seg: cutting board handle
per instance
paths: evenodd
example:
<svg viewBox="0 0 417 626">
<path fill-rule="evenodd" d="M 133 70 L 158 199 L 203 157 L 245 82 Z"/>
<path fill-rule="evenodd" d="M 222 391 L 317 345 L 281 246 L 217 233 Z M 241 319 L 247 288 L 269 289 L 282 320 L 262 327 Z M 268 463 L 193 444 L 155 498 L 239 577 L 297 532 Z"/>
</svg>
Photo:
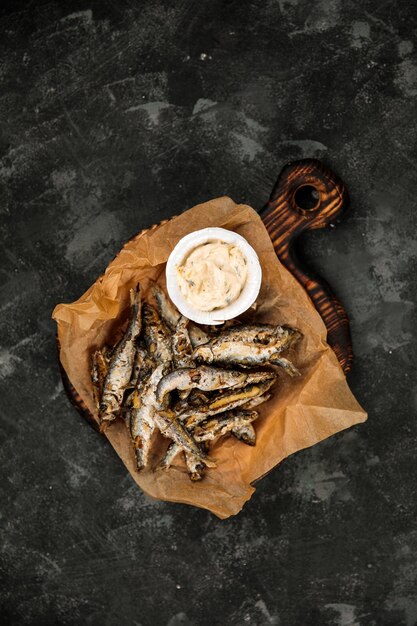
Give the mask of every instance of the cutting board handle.
<svg viewBox="0 0 417 626">
<path fill-rule="evenodd" d="M 294 243 L 301 232 L 328 227 L 339 221 L 349 204 L 348 192 L 342 181 L 327 167 L 316 159 L 303 159 L 288 164 L 282 169 L 269 200 L 260 213 L 273 243 L 278 257 L 285 267 L 293 274 L 306 290 L 327 327 L 327 341 L 336 354 L 346 375 L 350 370 L 353 358 L 349 321 L 345 310 L 324 279 L 311 271 L 305 269 L 295 254 Z"/>
</svg>

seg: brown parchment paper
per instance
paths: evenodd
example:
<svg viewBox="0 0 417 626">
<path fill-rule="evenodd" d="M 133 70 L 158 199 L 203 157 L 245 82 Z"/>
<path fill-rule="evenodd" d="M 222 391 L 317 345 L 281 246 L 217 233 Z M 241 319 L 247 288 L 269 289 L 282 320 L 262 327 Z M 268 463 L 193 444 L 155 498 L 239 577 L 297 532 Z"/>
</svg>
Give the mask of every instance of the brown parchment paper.
<svg viewBox="0 0 417 626">
<path fill-rule="evenodd" d="M 323 322 L 302 287 L 278 260 L 267 232 L 259 216 L 250 206 L 236 204 L 229 198 L 223 197 L 198 205 L 166 223 L 137 236 L 126 244 L 104 273 L 79 300 L 71 304 L 58 304 L 52 313 L 57 323 L 61 362 L 71 382 L 93 415 L 97 416 L 93 398 L 90 370 L 91 354 L 95 349 L 112 340 L 115 331 L 128 314 L 129 289 L 140 281 L 146 295 L 150 278 L 165 286 L 165 264 L 170 253 L 180 238 L 192 231 L 211 226 L 217 226 L 236 231 L 247 239 L 257 252 L 263 271 L 262 287 L 257 302 L 256 321 L 272 323 L 285 323 L 300 329 L 304 336 L 291 357 L 303 374 L 300 378 L 292 379 L 281 373 L 270 400 L 259 407 L 260 417 L 255 423 L 257 442 L 255 447 L 247 446 L 233 438 L 225 438 L 212 447 L 210 454 L 217 461 L 217 468 L 208 470 L 201 482 L 191 483 L 180 454 L 168 471 L 151 469 L 140 472 L 135 471 L 133 449 L 127 427 L 119 420 L 106 430 L 106 436 L 138 485 L 149 495 L 155 498 L 185 503 L 208 509 L 222 519 L 236 514 L 255 491 L 253 483 L 294 452 L 313 445 L 335 433 L 365 420 L 367 416 L 350 391 L 343 372 L 333 351 L 326 343 L 326 330 Z M 156 466 L 168 444 L 160 435 L 154 450 L 152 464 Z"/>
</svg>

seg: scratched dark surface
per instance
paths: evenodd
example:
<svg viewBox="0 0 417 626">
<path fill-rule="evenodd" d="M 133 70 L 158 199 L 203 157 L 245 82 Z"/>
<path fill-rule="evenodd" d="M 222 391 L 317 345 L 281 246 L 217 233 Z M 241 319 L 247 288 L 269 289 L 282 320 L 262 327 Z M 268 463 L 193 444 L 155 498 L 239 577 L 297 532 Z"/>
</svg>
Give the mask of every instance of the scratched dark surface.
<svg viewBox="0 0 417 626">
<path fill-rule="evenodd" d="M 0 9 L 0 292 L 1 476 L 0 615 L 2 624 L 180 625 L 411 626 L 417 623 L 416 302 L 417 64 L 417 14 L 414 1 L 266 0 L 220 2 L 216 0 L 67 2 L 3 2 Z M 355 354 L 350 386 L 369 413 L 369 421 L 294 456 L 258 484 L 256 493 L 238 516 L 222 522 L 203 510 L 152 501 L 140 492 L 108 444 L 87 426 L 68 402 L 61 388 L 50 313 L 57 302 L 77 299 L 99 275 L 126 239 L 142 228 L 204 200 L 225 194 L 259 208 L 265 203 L 280 167 L 289 159 L 318 156 L 333 167 L 350 187 L 352 211 L 344 223 L 331 231 L 311 234 L 303 242 L 304 257 L 331 282 L 350 314 Z"/>
</svg>

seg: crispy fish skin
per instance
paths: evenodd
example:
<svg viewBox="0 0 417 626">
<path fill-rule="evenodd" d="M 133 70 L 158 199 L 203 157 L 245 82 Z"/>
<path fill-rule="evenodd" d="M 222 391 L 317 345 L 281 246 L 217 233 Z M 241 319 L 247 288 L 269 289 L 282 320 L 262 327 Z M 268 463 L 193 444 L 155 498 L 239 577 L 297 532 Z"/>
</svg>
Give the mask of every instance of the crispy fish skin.
<svg viewBox="0 0 417 626">
<path fill-rule="evenodd" d="M 214 402 L 216 398 L 211 397 L 211 398 L 199 390 L 192 390 L 189 398 L 187 402 L 181 401 L 177 402 L 174 407 L 174 411 L 183 419 L 187 419 L 194 414 L 203 414 L 210 403 Z M 243 404 L 239 402 L 238 406 L 242 409 L 247 410 L 251 410 L 270 399 L 272 394 L 268 393 L 266 388 L 265 393 L 257 394 L 253 394 L 252 391 L 245 391 L 249 396 Z M 221 401 L 225 396 L 225 394 L 220 393 L 216 396 Z M 217 411 L 212 414 L 217 415 Z M 199 395 L 204 396 L 200 399 Z M 230 410 L 234 408 L 232 406 Z"/>
<path fill-rule="evenodd" d="M 280 367 L 284 369 L 286 373 L 292 377 L 299 376 L 302 374 L 289 359 L 282 357 L 278 355 L 274 355 L 270 358 L 269 362 L 271 365 L 275 365 Z"/>
<path fill-rule="evenodd" d="M 169 467 L 175 458 L 182 450 L 181 446 L 176 443 L 172 441 L 169 445 L 167 450 L 164 456 L 160 462 L 158 467 L 165 469 Z"/>
<path fill-rule="evenodd" d="M 159 312 L 164 321 L 169 325 L 172 329 L 176 327 L 180 319 L 181 315 L 169 298 L 166 295 L 162 288 L 156 283 L 152 281 L 151 286 L 151 290 L 154 297 L 156 301 Z"/>
<path fill-rule="evenodd" d="M 155 411 L 155 422 L 162 434 L 171 439 L 181 447 L 185 452 L 189 452 L 194 455 L 208 467 L 217 467 L 213 460 L 208 457 L 205 453 L 198 445 L 186 428 L 180 422 L 175 414 L 171 411 Z"/>
<path fill-rule="evenodd" d="M 134 395 L 133 406 L 130 410 L 130 430 L 134 445 L 136 464 L 138 472 L 147 466 L 153 433 L 155 432 L 155 426 L 152 415 L 152 411 L 147 407 L 142 407 L 137 395 Z"/>
<path fill-rule="evenodd" d="M 167 365 L 172 361 L 172 350 L 170 333 L 168 328 L 161 318 L 157 310 L 146 302 L 143 307 L 143 315 L 144 337 L 149 354 L 156 364 L 163 363 Z"/>
<path fill-rule="evenodd" d="M 100 410 L 100 401 L 102 394 L 104 383 L 108 370 L 108 361 L 104 355 L 102 350 L 96 350 L 93 355 L 92 360 L 92 367 L 91 374 L 93 386 L 93 393 L 96 406 L 98 411 Z"/>
<path fill-rule="evenodd" d="M 193 351 L 193 347 L 189 336 L 188 329 L 189 320 L 185 316 L 181 316 L 176 326 L 174 334 L 172 338 L 172 347 L 174 367 L 176 368 L 187 367 L 195 367 L 195 362 L 192 357 Z M 191 390 L 184 390 L 179 392 L 180 398 L 187 398 Z"/>
<path fill-rule="evenodd" d="M 257 334 L 251 333 L 245 326 L 241 336 L 239 330 L 226 331 L 208 343 L 195 349 L 194 356 L 197 362 L 241 365 L 242 366 L 258 366 L 264 364 L 271 363 L 283 366 L 292 376 L 299 372 L 287 359 L 283 360 L 280 354 L 290 348 L 301 336 L 298 330 L 278 327 L 277 336 L 268 335 L 266 330 L 261 332 L 258 327 Z"/>
<path fill-rule="evenodd" d="M 247 411 L 242 410 L 235 412 L 228 412 L 220 417 L 208 420 L 195 428 L 193 432 L 194 439 L 198 442 L 211 441 L 230 432 L 240 432 L 246 426 L 258 418 L 259 415 L 257 411 Z"/>
<path fill-rule="evenodd" d="M 144 347 L 139 346 L 136 350 L 132 372 L 131 378 L 129 384 L 129 388 L 134 388 L 138 385 L 139 378 L 143 378 L 147 376 L 150 372 L 152 367 L 152 362 L 148 355 L 147 351 Z"/>
<path fill-rule="evenodd" d="M 168 374 L 162 379 L 158 385 L 157 392 L 157 399 L 162 407 L 167 405 L 168 399 L 170 392 L 176 389 L 180 391 L 189 390 L 196 388 L 206 391 L 224 388 L 232 387 L 238 384 L 243 384 L 246 379 L 245 375 L 241 372 L 237 371 L 222 370 L 206 366 L 200 366 L 199 368 L 191 367 L 184 368 L 179 368 Z"/>
<path fill-rule="evenodd" d="M 135 445 L 137 467 L 139 471 L 147 466 L 152 435 L 157 427 L 164 436 L 170 438 L 184 450 L 193 454 L 207 466 L 214 467 L 214 463 L 200 448 L 172 411 L 162 412 L 157 412 L 156 392 L 157 386 L 167 367 L 165 363 L 161 363 L 152 373 L 143 385 L 142 389 L 138 389 L 130 413 L 130 432 Z"/>
<path fill-rule="evenodd" d="M 189 335 L 192 346 L 195 348 L 208 342 L 210 339 L 209 335 L 196 325 L 191 323 L 190 322 L 189 329 Z"/>
<path fill-rule="evenodd" d="M 196 409 L 186 409 L 178 414 L 179 419 L 184 422 L 186 429 L 192 429 L 211 416 L 231 410 L 240 407 L 249 401 L 266 393 L 275 382 L 275 378 L 262 383 L 249 385 L 242 389 L 231 390 L 231 391 L 217 394 L 217 397 L 211 399 L 209 403 Z"/>
<path fill-rule="evenodd" d="M 199 407 L 207 405 L 209 403 L 210 399 L 208 395 L 199 389 L 195 388 L 190 391 L 188 398 L 186 401 L 182 399 L 174 405 L 173 410 L 177 413 L 181 414 L 185 411 L 192 410 L 198 410 Z"/>
<path fill-rule="evenodd" d="M 189 336 L 188 330 L 187 328 L 189 321 L 186 317 L 181 316 L 176 326 L 174 334 L 172 338 L 172 344 L 173 360 L 175 368 L 191 367 L 195 367 L 195 363 L 193 359 L 193 348 Z"/>
<path fill-rule="evenodd" d="M 101 348 L 101 352 L 105 360 L 109 363 L 113 354 L 114 350 L 115 349 L 107 345 L 105 345 Z"/>
<path fill-rule="evenodd" d="M 211 339 L 210 344 L 220 345 L 226 342 L 232 342 L 234 341 L 267 344 L 272 342 L 287 341 L 287 336 L 292 336 L 300 331 L 285 326 L 266 324 L 250 324 L 238 325 L 234 324 L 233 326 L 222 331 L 216 337 Z"/>
<path fill-rule="evenodd" d="M 202 480 L 203 476 L 203 472 L 205 468 L 204 464 L 201 461 L 197 456 L 188 452 L 185 452 L 185 460 L 187 468 L 191 481 L 196 482 Z"/>
<path fill-rule="evenodd" d="M 164 321 L 173 329 L 176 327 L 181 317 L 181 315 L 160 286 L 153 282 L 152 285 L 152 292 L 156 300 L 159 312 Z M 210 340 L 210 336 L 203 330 L 191 322 L 189 324 L 188 331 L 191 343 L 194 348 L 207 342 Z"/>
<path fill-rule="evenodd" d="M 180 452 L 184 452 L 184 456 L 188 472 L 192 481 L 198 481 L 202 479 L 202 473 L 205 467 L 198 457 L 188 452 L 185 452 L 181 446 L 172 441 L 159 465 L 160 468 L 167 469 L 172 463 L 175 458 Z"/>
<path fill-rule="evenodd" d="M 190 390 L 190 394 L 188 399 L 188 403 L 191 405 L 196 406 L 200 406 L 207 403 L 209 400 L 209 396 L 205 393 L 199 389 L 195 388 L 197 389 Z"/>
<path fill-rule="evenodd" d="M 136 340 L 141 331 L 141 306 L 140 285 L 138 284 L 136 290 L 130 290 L 131 308 L 131 319 L 122 339 L 114 351 L 110 361 L 107 374 L 104 381 L 102 396 L 100 400 L 100 409 L 99 416 L 102 424 L 114 420 L 122 402 L 124 392 L 131 378 L 136 346 Z"/>
<path fill-rule="evenodd" d="M 232 435 L 246 444 L 252 446 L 256 446 L 256 433 L 254 428 L 251 423 L 247 423 L 232 429 Z"/>
<path fill-rule="evenodd" d="M 265 393 L 248 401 L 246 404 L 242 405 L 242 409 L 249 410 L 250 410 L 269 400 L 272 396 L 273 395 L 269 393 Z"/>
<path fill-rule="evenodd" d="M 250 445 L 255 445 L 256 435 L 251 423 L 260 415 L 255 411 L 238 411 L 236 412 L 229 412 L 221 414 L 220 420 L 215 418 L 204 422 L 200 427 L 196 427 L 192 434 L 195 441 L 200 444 L 204 442 L 212 441 L 230 432 L 238 438 Z M 187 468 L 192 481 L 199 481 L 203 478 L 204 463 L 195 455 L 185 451 L 185 459 Z M 178 453 L 182 452 L 182 447 L 173 441 L 168 448 L 166 453 L 160 464 L 160 468 L 168 468 Z"/>
<path fill-rule="evenodd" d="M 230 370 L 201 365 L 201 366 L 193 368 L 180 368 L 171 372 L 162 378 L 158 385 L 156 396 L 162 408 L 166 406 L 170 392 L 176 389 L 180 391 L 197 388 L 203 391 L 211 391 L 221 389 L 234 388 L 238 388 L 248 384 L 269 380 L 274 378 L 274 373 L 266 371 L 249 372 L 243 372 L 236 370 Z"/>
<path fill-rule="evenodd" d="M 267 400 L 271 396 L 267 392 L 274 383 L 276 378 L 274 373 L 271 379 L 257 385 L 253 384 L 244 389 L 218 394 L 217 398 L 210 399 L 202 393 L 205 402 L 197 407 L 191 408 L 187 407 L 185 403 L 179 403 L 183 410 L 178 416 L 184 423 L 187 429 L 194 433 L 193 429 L 204 421 L 209 417 L 227 412 L 238 407 L 243 407 L 246 409 L 251 409 L 255 406 Z M 255 433 L 248 427 L 246 428 L 247 436 L 241 431 L 246 427 L 243 425 L 239 426 L 235 424 L 236 434 L 232 429 L 232 433 L 249 445 L 255 445 Z M 181 447 L 176 444 L 172 444 L 168 449 L 165 460 L 160 464 L 164 467 L 168 467 L 177 454 L 181 451 Z"/>
<path fill-rule="evenodd" d="M 133 390 L 124 399 L 122 409 L 122 415 L 125 419 L 126 424 L 129 428 L 130 423 L 131 409 L 134 403 L 137 403 L 150 376 L 154 368 L 154 364 L 147 352 L 143 347 L 139 347 L 136 352 L 134 364 L 131 379 L 127 388 Z"/>
<path fill-rule="evenodd" d="M 183 453 L 191 481 L 201 480 L 206 467 L 216 467 L 215 462 L 208 455 L 208 443 L 229 434 L 249 445 L 255 445 L 256 435 L 252 422 L 259 416 L 254 408 L 270 398 L 269 390 L 277 378 L 276 368 L 258 368 L 266 364 L 283 367 L 290 375 L 300 374 L 294 365 L 282 355 L 302 336 L 298 330 L 269 324 L 241 324 L 236 320 L 227 322 L 218 328 L 201 328 L 180 314 L 162 289 L 155 282 L 151 287 L 158 308 L 144 302 L 142 307 L 138 284 L 136 291 L 131 290 L 131 318 L 127 328 L 120 340 L 112 349 L 105 347 L 93 354 L 92 375 L 96 403 L 100 400 L 99 413 L 102 426 L 113 420 L 121 410 L 128 416 L 128 424 L 134 445 L 137 469 L 141 470 L 149 466 L 153 435 L 158 430 L 171 441 L 159 467 L 168 467 L 179 452 Z M 180 398 L 173 410 L 167 407 L 171 396 Z"/>
<path fill-rule="evenodd" d="M 156 428 L 155 417 L 155 394 L 157 383 L 163 375 L 165 366 L 164 364 L 160 364 L 144 382 L 135 389 L 132 405 L 130 412 L 130 433 L 134 443 L 137 468 L 139 471 L 147 467 L 152 436 Z"/>
<path fill-rule="evenodd" d="M 138 471 L 147 466 L 148 462 L 152 435 L 157 427 L 164 436 L 171 438 L 176 445 L 197 458 L 192 461 L 197 466 L 197 461 L 213 468 L 215 464 L 202 450 L 172 412 L 157 412 L 156 407 L 156 391 L 157 385 L 164 373 L 166 366 L 163 362 L 153 371 L 148 380 L 144 385 L 142 390 L 138 389 L 133 401 L 133 406 L 130 412 L 130 431 L 135 447 L 136 460 Z"/>
</svg>

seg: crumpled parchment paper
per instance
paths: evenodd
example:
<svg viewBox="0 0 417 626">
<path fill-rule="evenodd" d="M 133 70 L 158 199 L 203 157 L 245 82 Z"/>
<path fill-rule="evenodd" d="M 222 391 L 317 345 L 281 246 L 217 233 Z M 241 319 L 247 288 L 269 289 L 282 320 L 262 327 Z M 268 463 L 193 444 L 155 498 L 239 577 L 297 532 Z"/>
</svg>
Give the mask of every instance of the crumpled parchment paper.
<svg viewBox="0 0 417 626">
<path fill-rule="evenodd" d="M 129 433 L 121 419 L 108 428 L 105 435 L 141 489 L 154 498 L 191 504 L 208 509 L 221 518 L 226 518 L 239 512 L 255 490 L 253 483 L 294 452 L 313 445 L 333 434 L 365 420 L 367 416 L 352 394 L 334 352 L 326 343 L 326 327 L 303 288 L 278 260 L 267 232 L 258 214 L 247 205 L 237 205 L 229 198 L 223 197 L 198 205 L 167 222 L 140 234 L 127 243 L 98 280 L 74 303 L 57 305 L 52 314 L 57 323 L 61 362 L 71 382 L 93 415 L 97 418 L 90 375 L 91 354 L 105 343 L 110 343 L 121 322 L 129 314 L 129 291 L 139 280 L 146 296 L 150 278 L 165 286 L 165 264 L 170 253 L 180 238 L 192 231 L 211 226 L 218 226 L 235 231 L 245 237 L 258 254 L 263 272 L 263 279 L 254 319 L 260 322 L 287 324 L 301 330 L 303 338 L 290 356 L 302 373 L 301 378 L 291 379 L 282 372 L 273 390 L 273 398 L 259 407 L 260 417 L 254 424 L 257 435 L 257 446 L 250 447 L 232 437 L 222 439 L 212 447 L 210 454 L 217 462 L 217 468 L 208 470 L 201 482 L 190 482 L 181 454 L 168 471 L 149 469 L 139 473 L 135 469 L 133 448 Z M 153 451 L 152 465 L 156 466 L 169 442 L 160 436 Z"/>
</svg>

